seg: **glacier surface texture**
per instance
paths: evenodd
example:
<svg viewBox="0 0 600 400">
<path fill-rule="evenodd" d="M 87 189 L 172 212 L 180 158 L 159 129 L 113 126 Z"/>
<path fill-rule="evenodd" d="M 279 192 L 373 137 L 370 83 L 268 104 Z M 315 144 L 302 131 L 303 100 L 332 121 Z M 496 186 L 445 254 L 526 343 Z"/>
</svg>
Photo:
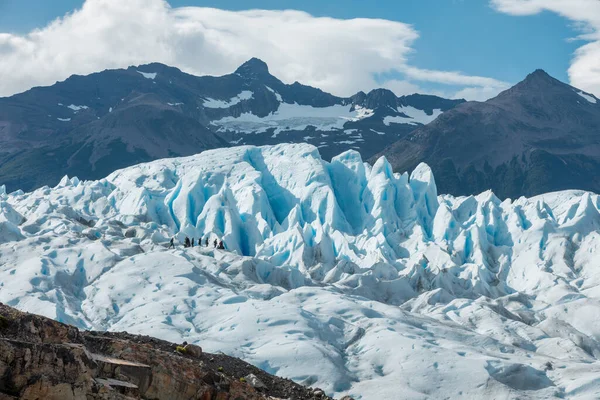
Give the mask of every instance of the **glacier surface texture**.
<svg viewBox="0 0 600 400">
<path fill-rule="evenodd" d="M 192 157 L 161 160 L 120 170 L 101 180 L 85 182 L 65 177 L 57 187 L 7 194 L 0 186 L 0 301 L 26 311 L 37 313 L 86 329 L 122 331 L 152 335 L 175 342 L 195 342 L 211 353 L 220 351 L 246 360 L 270 372 L 324 390 L 332 396 L 352 395 L 357 399 L 551 398 L 600 399 L 600 198 L 595 194 L 574 190 L 502 202 L 490 192 L 462 199 L 438 194 L 432 172 L 423 163 L 410 175 L 395 174 L 383 157 L 372 166 L 364 163 L 357 152 L 344 152 L 329 163 L 322 160 L 316 147 L 299 143 L 266 147 L 248 146 L 207 151 Z M 211 247 L 182 248 L 184 236 L 210 238 Z M 223 238 L 227 250 L 214 250 L 212 241 Z M 176 249 L 167 249 L 170 236 L 176 236 Z"/>
</svg>

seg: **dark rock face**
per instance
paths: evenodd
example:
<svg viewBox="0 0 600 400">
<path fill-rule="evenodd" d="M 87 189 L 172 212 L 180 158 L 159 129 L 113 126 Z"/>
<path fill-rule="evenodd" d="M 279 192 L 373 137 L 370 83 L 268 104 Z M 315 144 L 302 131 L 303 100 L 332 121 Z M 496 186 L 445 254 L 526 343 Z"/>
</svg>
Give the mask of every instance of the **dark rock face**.
<svg viewBox="0 0 600 400">
<path fill-rule="evenodd" d="M 85 76 L 73 76 L 50 87 L 39 87 L 8 98 L 0 98 L 0 183 L 7 185 L 8 190 L 28 190 L 45 185 L 54 186 L 64 175 L 77 176 L 81 179 L 99 179 L 120 168 L 165 157 L 192 155 L 208 149 L 244 144 L 259 145 L 287 142 L 308 142 L 319 147 L 324 157 L 329 158 L 351 148 L 359 150 L 366 159 L 421 125 L 399 111 L 398 107 L 411 106 L 432 116 L 434 109 L 447 110 L 464 101 L 443 99 L 433 96 L 409 96 L 398 98 L 390 91 L 379 89 L 366 94 L 362 92 L 350 98 L 340 98 L 297 82 L 290 85 L 285 84 L 271 74 L 263 61 L 253 58 L 242 65 L 234 73 L 220 77 L 196 77 L 157 63 L 117 70 L 109 70 Z M 343 128 L 319 130 L 319 119 L 311 118 L 311 113 L 323 114 L 323 107 L 360 107 L 372 110 L 372 116 L 358 120 L 341 120 Z M 283 106 L 297 107 L 289 120 L 281 122 L 278 128 L 240 128 L 240 124 L 221 125 L 218 121 L 248 117 L 262 119 L 280 112 Z M 385 116 L 401 117 L 396 122 L 384 124 Z"/>
<path fill-rule="evenodd" d="M 139 399 L 237 399 L 241 400 L 284 399 L 310 400 L 315 399 L 331 399 L 317 389 L 310 389 L 271 375 L 238 359 L 221 354 L 207 354 L 200 351 L 193 354 L 175 352 L 176 345 L 146 336 L 131 335 L 126 333 L 82 332 L 73 327 L 59 323 L 43 317 L 20 312 L 0 303 L 0 399 L 44 399 L 51 400 L 108 399 L 112 400 Z M 262 385 L 247 381 L 244 377 L 251 375 Z"/>
<path fill-rule="evenodd" d="M 569 189 L 579 189 L 600 192 L 600 101 L 578 90 L 551 77 L 542 70 L 537 70 L 520 83 L 485 102 L 470 102 L 460 105 L 445 113 L 428 125 L 419 128 L 387 148 L 377 156 L 385 155 L 397 171 L 411 171 L 420 162 L 427 162 L 434 172 L 440 193 L 459 195 L 475 194 L 490 188 L 501 198 L 538 195 L 546 192 Z"/>
</svg>

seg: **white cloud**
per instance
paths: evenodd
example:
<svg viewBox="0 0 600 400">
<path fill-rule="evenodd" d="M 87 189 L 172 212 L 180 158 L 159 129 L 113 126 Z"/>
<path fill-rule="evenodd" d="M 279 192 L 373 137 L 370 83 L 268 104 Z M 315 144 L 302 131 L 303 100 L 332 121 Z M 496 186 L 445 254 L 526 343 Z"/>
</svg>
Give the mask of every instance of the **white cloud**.
<svg viewBox="0 0 600 400">
<path fill-rule="evenodd" d="M 509 85 L 504 85 L 502 86 L 479 86 L 467 87 L 460 90 L 454 94 L 454 98 L 463 98 L 472 100 L 477 101 L 484 101 L 488 99 L 497 95 L 501 91 L 508 89 Z"/>
<path fill-rule="evenodd" d="M 519 16 L 532 15 L 547 11 L 556 13 L 574 22 L 576 27 L 583 32 L 578 38 L 589 42 L 577 49 L 568 72 L 570 81 L 572 85 L 600 96 L 600 1 L 596 0 L 491 0 L 492 6 L 498 11 L 512 15 Z"/>
<path fill-rule="evenodd" d="M 391 79 L 383 82 L 381 86 L 394 92 L 395 94 L 400 95 L 418 93 L 424 94 L 428 91 L 416 84 L 412 82 L 405 80 Z"/>
<path fill-rule="evenodd" d="M 345 20 L 312 16 L 300 11 L 275 11 L 255 10 L 236 12 L 211 8 L 191 7 L 172 8 L 165 0 L 87 0 L 82 8 L 54 21 L 47 26 L 24 35 L 0 34 L 0 76 L 11 78 L 0 80 L 0 95 L 9 95 L 37 85 L 48 85 L 74 74 L 86 74 L 109 68 L 118 68 L 152 62 L 161 62 L 197 75 L 219 75 L 230 73 L 250 57 L 259 57 L 268 63 L 272 73 L 287 82 L 299 81 L 339 95 L 350 95 L 359 90 L 369 90 L 378 86 L 373 76 L 391 71 L 406 74 L 405 84 L 392 80 L 381 84 L 401 91 L 417 89 L 419 81 L 479 88 L 498 88 L 505 84 L 494 79 L 468 76 L 454 72 L 420 70 L 410 65 L 409 60 L 418 33 L 411 25 L 382 19 L 359 19 Z"/>
<path fill-rule="evenodd" d="M 476 76 L 467 76 L 459 72 L 429 70 L 416 68 L 407 66 L 402 68 L 402 70 L 406 76 L 419 81 L 434 82 L 452 85 L 463 85 L 486 86 L 492 87 L 495 86 L 502 86 L 506 84 L 496 79 Z"/>
</svg>

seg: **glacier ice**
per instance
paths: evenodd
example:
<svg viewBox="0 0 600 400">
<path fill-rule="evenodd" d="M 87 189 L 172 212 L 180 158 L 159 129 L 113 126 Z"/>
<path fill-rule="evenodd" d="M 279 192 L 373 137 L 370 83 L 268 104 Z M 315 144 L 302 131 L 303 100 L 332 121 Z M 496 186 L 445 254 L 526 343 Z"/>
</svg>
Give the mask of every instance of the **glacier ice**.
<svg viewBox="0 0 600 400">
<path fill-rule="evenodd" d="M 261 147 L 247 146 L 207 151 L 192 157 L 161 160 L 124 169 L 96 182 L 66 177 L 54 188 L 45 187 L 30 193 L 0 191 L 0 301 L 23 310 L 42 314 L 81 328 L 145 333 L 174 341 L 199 342 L 207 351 L 222 351 L 244 359 L 272 373 L 325 389 L 331 395 L 351 394 L 358 399 L 403 398 L 598 398 L 600 394 L 600 285 L 599 260 L 600 200 L 596 194 L 572 190 L 501 202 L 492 192 L 466 197 L 438 195 L 432 171 L 423 163 L 409 175 L 395 173 L 384 157 L 371 166 L 352 150 L 324 162 L 315 147 L 301 143 Z M 172 235 L 181 243 L 185 236 L 225 240 L 227 252 L 205 247 L 166 249 Z"/>
</svg>

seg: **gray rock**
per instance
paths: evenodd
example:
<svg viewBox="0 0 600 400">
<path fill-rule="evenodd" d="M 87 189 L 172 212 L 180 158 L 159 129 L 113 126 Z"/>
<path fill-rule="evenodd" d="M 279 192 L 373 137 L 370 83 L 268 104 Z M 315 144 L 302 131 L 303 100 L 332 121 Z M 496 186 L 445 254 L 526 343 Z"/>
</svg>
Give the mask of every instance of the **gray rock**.
<svg viewBox="0 0 600 400">
<path fill-rule="evenodd" d="M 257 389 L 264 389 L 267 387 L 266 386 L 257 376 L 253 374 L 250 374 L 246 376 L 245 377 L 246 382 L 252 386 Z"/>
<path fill-rule="evenodd" d="M 136 229 L 134 228 L 130 228 L 126 230 L 125 235 L 126 238 L 132 238 L 136 237 L 137 233 Z"/>
</svg>

